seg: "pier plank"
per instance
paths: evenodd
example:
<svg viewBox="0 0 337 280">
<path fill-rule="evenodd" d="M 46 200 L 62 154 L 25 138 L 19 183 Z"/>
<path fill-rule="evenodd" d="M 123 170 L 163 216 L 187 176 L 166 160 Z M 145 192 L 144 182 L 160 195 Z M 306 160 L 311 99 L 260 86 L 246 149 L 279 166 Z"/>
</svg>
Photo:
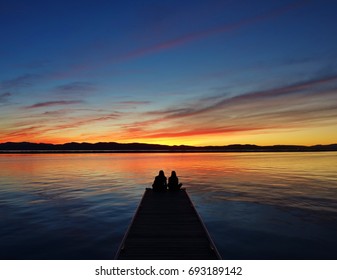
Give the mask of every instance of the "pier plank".
<svg viewBox="0 0 337 280">
<path fill-rule="evenodd" d="M 190 259 L 221 259 L 221 258 L 215 246 L 194 206 L 185 189 L 175 192 L 155 192 L 151 189 L 146 189 L 140 204 L 124 237 L 120 247 L 116 255 L 116 259 L 130 259 L 134 260 L 143 259 L 169 260 Z"/>
</svg>

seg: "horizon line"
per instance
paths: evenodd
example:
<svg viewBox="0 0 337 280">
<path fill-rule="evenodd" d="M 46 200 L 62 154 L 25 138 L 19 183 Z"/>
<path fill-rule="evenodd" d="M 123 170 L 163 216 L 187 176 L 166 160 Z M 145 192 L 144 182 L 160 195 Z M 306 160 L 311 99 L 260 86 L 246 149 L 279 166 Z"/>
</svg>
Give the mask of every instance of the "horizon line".
<svg viewBox="0 0 337 280">
<path fill-rule="evenodd" d="M 189 147 L 203 148 L 204 147 L 224 147 L 240 145 L 241 146 L 252 146 L 265 147 L 286 146 L 296 146 L 307 147 L 322 146 L 326 146 L 337 145 L 337 142 L 333 143 L 325 144 L 321 144 L 319 143 L 311 145 L 299 144 L 277 144 L 263 145 L 248 143 L 237 143 L 218 145 L 197 145 L 177 144 L 173 145 L 167 144 L 148 143 L 142 142 L 117 142 L 113 141 L 105 142 L 79 142 L 75 141 L 60 143 L 35 142 L 23 141 L 17 142 L 7 141 L 5 142 L 0 142 L 0 145 L 11 143 L 14 144 L 20 144 L 27 143 L 25 144 L 46 145 L 51 145 L 55 146 L 60 145 L 60 146 L 68 144 L 87 144 L 91 145 L 104 144 L 113 144 L 111 143 L 122 145 L 127 145 L 138 144 L 154 146 L 159 146 L 178 147 L 182 146 Z"/>
</svg>

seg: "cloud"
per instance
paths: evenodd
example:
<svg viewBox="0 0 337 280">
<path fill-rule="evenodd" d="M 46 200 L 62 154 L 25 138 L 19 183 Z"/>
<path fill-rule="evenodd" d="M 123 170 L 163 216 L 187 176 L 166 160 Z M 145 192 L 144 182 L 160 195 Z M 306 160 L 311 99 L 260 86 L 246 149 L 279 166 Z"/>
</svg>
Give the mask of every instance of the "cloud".
<svg viewBox="0 0 337 280">
<path fill-rule="evenodd" d="M 217 95 L 212 98 L 203 98 L 194 102 L 193 104 L 188 107 L 177 108 L 148 112 L 149 115 L 160 115 L 164 118 L 177 118 L 194 116 L 218 110 L 219 109 L 228 108 L 235 105 L 249 103 L 253 104 L 261 101 L 262 102 L 268 99 L 273 99 L 283 97 L 290 95 L 295 95 L 307 93 L 315 89 L 320 91 L 319 87 L 336 87 L 337 75 L 334 75 L 326 77 L 313 79 L 302 81 L 288 85 L 277 87 L 271 89 L 251 92 L 236 96 L 228 97 L 226 93 L 225 98 L 221 98 Z"/>
<path fill-rule="evenodd" d="M 70 109 L 60 109 L 62 110 L 46 111 L 40 114 L 38 114 L 38 117 L 44 116 L 47 117 L 55 117 L 64 116 L 70 112 L 74 111 Z"/>
<path fill-rule="evenodd" d="M 39 76 L 40 75 L 30 74 L 25 74 L 12 79 L 2 81 L 1 83 L 0 81 L 0 89 L 6 89 L 4 90 L 10 89 L 14 89 L 28 87 L 32 86 L 34 82 Z"/>
<path fill-rule="evenodd" d="M 71 105 L 76 104 L 80 104 L 84 102 L 81 100 L 67 100 L 69 101 L 63 100 L 59 100 L 61 101 L 50 101 L 46 102 L 36 103 L 30 106 L 24 107 L 26 109 L 31 109 L 45 107 L 56 106 Z"/>
<path fill-rule="evenodd" d="M 131 60 L 141 58 L 145 56 L 172 49 L 200 40 L 213 36 L 234 31 L 253 24 L 278 17 L 302 6 L 310 0 L 303 0 L 301 1 L 296 1 L 265 13 L 247 18 L 230 24 L 219 25 L 215 27 L 188 33 L 181 36 L 177 36 L 174 38 L 166 40 L 144 47 L 139 47 L 133 50 L 118 54 L 110 54 L 110 46 L 108 52 L 104 59 L 97 60 L 97 62 L 89 64 L 88 63 L 72 65 L 70 69 L 61 73 L 57 73 L 54 78 L 63 78 L 75 75 L 81 72 L 92 71 L 96 69 Z"/>
<path fill-rule="evenodd" d="M 1 94 L 0 95 L 0 103 L 7 103 L 8 99 L 12 94 L 8 92 L 5 93 Z"/>
<path fill-rule="evenodd" d="M 230 136 L 236 134 L 266 133 L 279 130 L 300 130 L 304 128 L 335 124 L 337 117 L 337 74 L 328 76 L 312 78 L 263 90 L 250 91 L 237 96 L 228 94 L 203 96 L 193 101 L 179 103 L 175 107 L 165 108 L 161 110 L 142 112 L 122 113 L 114 111 L 109 111 L 86 109 L 74 109 L 70 107 L 60 108 L 53 112 L 54 106 L 59 106 L 84 103 L 80 100 L 63 100 L 38 103 L 25 107 L 26 109 L 39 108 L 45 108 L 45 112 L 27 118 L 27 110 L 21 116 L 22 122 L 11 126 L 17 128 L 2 135 L 6 139 L 26 139 L 31 136 L 43 138 L 54 134 L 65 135 L 78 134 L 93 129 L 92 139 L 97 139 L 97 133 L 112 136 L 116 141 L 123 139 L 129 141 L 144 139 L 177 138 L 212 135 Z M 119 105 L 132 106 L 149 104 L 149 101 L 121 101 Z M 3 93 L 0 97 L 5 99 L 9 97 L 9 93 Z"/>
<path fill-rule="evenodd" d="M 169 40 L 163 42 L 158 44 L 143 48 L 140 48 L 134 51 L 132 51 L 120 56 L 118 60 L 127 60 L 137 58 L 146 55 L 177 47 L 182 45 L 206 38 L 215 35 L 233 31 L 241 28 L 264 20 L 268 20 L 282 15 L 290 11 L 299 8 L 309 1 L 307 0 L 297 1 L 277 9 L 275 9 L 264 14 L 252 17 L 230 24 L 221 25 L 216 27 L 192 33 L 186 34 L 182 36 Z"/>
<path fill-rule="evenodd" d="M 114 103 L 118 109 L 136 109 L 138 106 L 151 104 L 151 102 L 149 101 L 120 101 L 122 102 L 118 102 Z"/>
<path fill-rule="evenodd" d="M 148 134 L 141 137 L 144 138 L 148 138 L 146 139 L 155 138 L 167 138 L 186 137 L 200 135 L 222 134 L 226 134 L 231 133 L 231 134 L 241 132 L 252 131 L 262 129 L 263 127 L 252 126 L 248 127 L 242 127 L 238 126 L 234 127 L 229 126 L 227 126 L 222 127 L 215 127 L 203 128 L 187 129 L 180 131 L 175 132 L 171 132 L 166 130 L 161 130 L 154 132 L 156 133 Z"/>
<path fill-rule="evenodd" d="M 118 104 L 125 105 L 146 105 L 152 103 L 149 101 L 121 101 L 123 102 L 118 102 Z"/>
<path fill-rule="evenodd" d="M 41 126 L 29 126 L 29 127 L 18 129 L 15 130 L 6 134 L 7 133 L 4 133 L 3 138 L 8 140 L 5 141 L 9 141 L 19 139 L 31 139 L 35 136 L 39 136 L 41 133 L 40 128 L 41 130 Z"/>
<path fill-rule="evenodd" d="M 107 126 L 107 128 L 111 127 L 111 121 L 121 118 L 121 114 L 117 112 L 113 112 L 105 114 L 82 116 L 68 116 L 65 118 L 64 116 L 72 112 L 72 110 L 61 110 L 57 111 L 49 111 L 31 116 L 28 121 L 26 118 L 22 121 L 17 122 L 12 125 L 16 129 L 2 129 L 2 140 L 7 141 L 27 141 L 27 139 L 36 139 L 33 141 L 41 141 L 41 139 L 46 139 L 67 138 L 67 131 L 72 129 L 72 133 L 83 132 L 81 129 L 82 126 L 87 126 L 90 128 L 94 125 L 102 125 L 102 127 Z"/>
<path fill-rule="evenodd" d="M 57 87 L 56 88 L 57 91 L 67 92 L 78 91 L 91 91 L 95 90 L 95 88 L 94 84 L 87 82 L 74 82 L 62 85 L 61 85 Z"/>
<path fill-rule="evenodd" d="M 45 116 L 64 116 L 67 114 L 73 113 L 88 112 L 94 114 L 100 114 L 105 111 L 101 109 L 77 108 L 69 108 L 69 107 L 66 109 L 62 109 L 50 111 L 46 111 L 42 113 L 37 114 L 38 117 Z"/>
<path fill-rule="evenodd" d="M 156 111 L 144 112 L 144 116 L 149 119 L 128 124 L 123 127 L 126 137 L 153 138 L 170 138 L 212 134 L 230 134 L 256 131 L 300 128 L 334 123 L 337 117 L 337 100 L 336 96 L 337 84 L 337 74 L 332 76 L 310 79 L 265 90 L 248 92 L 242 95 L 230 97 L 226 94 L 222 99 L 218 95 L 207 98 L 201 98 L 189 104 Z"/>
<path fill-rule="evenodd" d="M 64 124 L 54 125 L 48 128 L 47 128 L 45 132 L 56 131 L 60 131 L 60 130 L 77 128 L 81 126 L 90 125 L 94 123 L 101 122 L 105 122 L 111 120 L 115 120 L 121 117 L 120 113 L 117 113 L 113 112 L 115 113 L 105 114 L 100 116 L 90 117 L 92 116 L 86 117 L 79 117 L 79 118 L 72 121 L 66 121 Z"/>
</svg>

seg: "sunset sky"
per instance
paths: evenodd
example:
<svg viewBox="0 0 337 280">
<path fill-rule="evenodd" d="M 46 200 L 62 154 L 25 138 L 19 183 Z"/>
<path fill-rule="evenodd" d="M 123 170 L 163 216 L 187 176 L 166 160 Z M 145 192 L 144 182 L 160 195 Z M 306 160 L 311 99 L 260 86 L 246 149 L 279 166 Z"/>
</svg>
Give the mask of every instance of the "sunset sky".
<svg viewBox="0 0 337 280">
<path fill-rule="evenodd" d="M 289 1 L 252 0 L 159 1 L 109 1 L 105 0 L 89 1 L 30 1 L 0 0 L 0 142 L 19 142 L 23 141 L 51 143 L 80 142 L 137 142 L 176 145 L 198 145 L 257 144 L 261 145 L 282 144 L 300 144 L 305 145 L 337 143 L 337 0 Z"/>
</svg>

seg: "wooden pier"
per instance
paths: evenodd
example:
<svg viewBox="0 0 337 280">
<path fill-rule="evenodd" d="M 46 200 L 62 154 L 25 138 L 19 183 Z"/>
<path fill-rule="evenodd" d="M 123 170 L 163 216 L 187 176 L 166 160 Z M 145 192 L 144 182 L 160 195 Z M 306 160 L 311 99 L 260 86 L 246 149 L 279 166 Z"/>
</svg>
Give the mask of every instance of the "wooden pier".
<svg viewBox="0 0 337 280">
<path fill-rule="evenodd" d="M 221 259 L 221 258 L 201 219 L 196 210 L 185 189 L 174 192 L 155 192 L 151 189 L 146 189 L 140 204 L 124 237 L 115 258 L 117 259 L 138 260 L 192 260 Z"/>
</svg>

